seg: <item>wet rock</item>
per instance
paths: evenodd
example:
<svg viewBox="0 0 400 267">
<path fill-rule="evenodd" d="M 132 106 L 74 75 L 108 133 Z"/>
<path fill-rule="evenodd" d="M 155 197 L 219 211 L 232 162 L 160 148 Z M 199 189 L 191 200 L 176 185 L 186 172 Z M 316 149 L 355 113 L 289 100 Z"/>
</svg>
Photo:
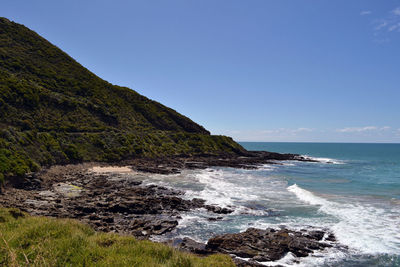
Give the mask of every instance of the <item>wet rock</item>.
<svg viewBox="0 0 400 267">
<path fill-rule="evenodd" d="M 205 162 L 195 161 L 186 161 L 185 163 L 185 167 L 191 169 L 201 169 L 199 168 L 203 169 L 207 167 Z"/>
<path fill-rule="evenodd" d="M 317 241 L 322 239 L 321 236 L 321 232 L 324 237 L 325 233 L 321 231 L 301 232 L 284 229 L 277 230 L 271 229 L 262 230 L 262 229 L 249 228 L 244 232 L 236 234 L 227 234 L 214 237 L 209 240 L 205 249 L 210 251 L 235 255 L 242 258 L 249 258 L 256 261 L 275 261 L 281 259 L 289 252 L 293 253 L 296 257 L 305 257 L 314 251 L 324 249 L 331 246 L 330 244 Z"/>
<path fill-rule="evenodd" d="M 265 267 L 265 265 L 263 265 L 257 262 L 252 260 L 248 261 L 243 260 L 238 258 L 233 258 L 233 260 L 236 266 L 239 267 Z M 275 265 L 275 267 L 280 267 L 280 265 Z"/>
<path fill-rule="evenodd" d="M 322 240 L 325 234 L 325 232 L 323 231 L 310 231 L 309 233 L 308 231 L 307 238 L 308 236 L 311 240 L 312 239 L 319 241 Z"/>
<path fill-rule="evenodd" d="M 223 220 L 223 217 L 210 217 L 206 219 L 209 221 L 216 221 Z"/>
<path fill-rule="evenodd" d="M 222 208 L 218 206 L 210 205 L 206 205 L 205 207 L 208 211 L 218 214 L 229 214 L 233 212 L 233 210 L 231 209 L 226 208 Z"/>
<path fill-rule="evenodd" d="M 336 237 L 331 233 L 330 233 L 325 240 L 329 241 L 334 242 L 336 241 Z"/>
</svg>

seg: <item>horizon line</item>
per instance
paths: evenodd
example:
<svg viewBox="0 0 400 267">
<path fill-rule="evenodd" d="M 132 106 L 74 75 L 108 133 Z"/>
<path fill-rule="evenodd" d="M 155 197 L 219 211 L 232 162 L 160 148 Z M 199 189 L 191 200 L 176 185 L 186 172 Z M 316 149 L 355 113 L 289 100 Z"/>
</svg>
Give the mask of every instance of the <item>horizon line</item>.
<svg viewBox="0 0 400 267">
<path fill-rule="evenodd" d="M 239 141 L 235 140 L 236 142 L 241 143 L 310 143 L 337 144 L 395 144 L 399 145 L 400 143 L 390 142 L 333 142 L 335 141 L 331 142 L 323 141 L 325 142 L 317 141 L 318 142 L 310 141 L 241 141 L 243 140 Z"/>
</svg>

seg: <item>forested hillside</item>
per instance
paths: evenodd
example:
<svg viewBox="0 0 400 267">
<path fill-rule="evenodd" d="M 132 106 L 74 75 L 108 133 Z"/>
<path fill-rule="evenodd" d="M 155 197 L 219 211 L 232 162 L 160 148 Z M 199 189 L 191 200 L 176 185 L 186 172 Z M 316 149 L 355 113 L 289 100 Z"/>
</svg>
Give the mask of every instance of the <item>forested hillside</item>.
<svg viewBox="0 0 400 267">
<path fill-rule="evenodd" d="M 117 161 L 134 157 L 151 157 L 182 154 L 202 154 L 237 153 L 245 150 L 229 137 L 210 135 L 208 131 L 188 118 L 157 102 L 149 99 L 128 88 L 113 85 L 96 76 L 58 48 L 24 26 L 10 21 L 5 18 L 0 18 L 0 180 L 40 169 L 42 166 L 89 161 Z"/>
</svg>

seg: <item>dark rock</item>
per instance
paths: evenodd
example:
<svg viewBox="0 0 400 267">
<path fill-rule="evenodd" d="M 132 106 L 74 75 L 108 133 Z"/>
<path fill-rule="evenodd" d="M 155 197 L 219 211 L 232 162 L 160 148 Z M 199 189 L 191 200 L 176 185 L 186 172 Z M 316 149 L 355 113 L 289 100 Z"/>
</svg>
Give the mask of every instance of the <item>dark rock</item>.
<svg viewBox="0 0 400 267">
<path fill-rule="evenodd" d="M 330 241 L 335 242 L 336 240 L 335 236 L 331 233 L 330 233 L 326 239 L 328 241 Z"/>
<path fill-rule="evenodd" d="M 193 205 L 200 208 L 201 207 L 203 207 L 206 201 L 204 199 L 194 198 L 192 200 Z"/>
<path fill-rule="evenodd" d="M 226 208 L 222 208 L 217 206 L 211 205 L 206 205 L 205 207 L 208 211 L 218 214 L 229 214 L 233 212 L 233 210 Z"/>
<path fill-rule="evenodd" d="M 264 267 L 266 266 L 261 264 L 251 260 L 250 261 L 246 261 L 238 258 L 233 258 L 233 260 L 236 266 L 239 267 Z M 280 267 L 279 265 L 275 267 Z"/>
<path fill-rule="evenodd" d="M 182 239 L 180 243 L 177 247 L 178 249 L 192 253 L 198 254 L 201 255 L 207 255 L 211 253 L 211 252 L 206 249 L 206 244 L 195 241 L 194 240 L 187 237 L 186 237 Z"/>
<path fill-rule="evenodd" d="M 214 237 L 209 240 L 206 246 L 206 250 L 223 253 L 232 254 L 244 258 L 250 258 L 257 261 L 275 261 L 284 257 L 289 251 L 298 257 L 305 257 L 316 250 L 322 250 L 327 247 L 331 247 L 331 245 L 323 242 L 318 242 L 322 232 L 322 238 L 325 233 L 320 231 L 313 231 L 305 233 L 284 229 L 279 230 L 271 229 L 262 230 L 262 229 L 249 228 L 244 232 L 236 234 L 227 234 Z"/>
<path fill-rule="evenodd" d="M 93 214 L 89 216 L 89 220 L 99 220 L 100 219 L 99 216 L 98 216 L 94 214 Z"/>
<path fill-rule="evenodd" d="M 308 233 L 308 237 L 315 240 L 319 241 L 322 240 L 325 234 L 325 232 L 321 231 L 311 231 L 309 232 Z"/>
<path fill-rule="evenodd" d="M 177 220 L 163 219 L 150 220 L 142 219 L 137 219 L 131 224 L 132 234 L 138 237 L 148 237 L 155 234 L 156 235 L 160 235 L 173 230 L 178 224 Z"/>
<path fill-rule="evenodd" d="M 103 218 L 103 220 L 104 222 L 109 224 L 114 222 L 114 218 L 112 217 L 107 217 Z"/>
<path fill-rule="evenodd" d="M 223 217 L 210 217 L 209 216 L 208 221 L 218 221 L 223 219 Z"/>
</svg>

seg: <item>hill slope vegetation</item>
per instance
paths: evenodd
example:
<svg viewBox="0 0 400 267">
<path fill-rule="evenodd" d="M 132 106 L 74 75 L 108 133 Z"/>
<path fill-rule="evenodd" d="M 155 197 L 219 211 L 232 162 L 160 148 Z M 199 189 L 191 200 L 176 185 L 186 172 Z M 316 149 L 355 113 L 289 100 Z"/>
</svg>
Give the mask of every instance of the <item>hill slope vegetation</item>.
<svg viewBox="0 0 400 267">
<path fill-rule="evenodd" d="M 152 157 L 178 155 L 214 154 L 239 153 L 245 150 L 229 137 L 211 135 L 208 131 L 188 118 L 157 102 L 149 99 L 128 88 L 110 84 L 89 71 L 61 50 L 24 26 L 10 21 L 5 18 L 0 18 L 0 180 L 38 170 L 43 166 L 89 161 L 117 161 L 137 157 Z"/>
</svg>

